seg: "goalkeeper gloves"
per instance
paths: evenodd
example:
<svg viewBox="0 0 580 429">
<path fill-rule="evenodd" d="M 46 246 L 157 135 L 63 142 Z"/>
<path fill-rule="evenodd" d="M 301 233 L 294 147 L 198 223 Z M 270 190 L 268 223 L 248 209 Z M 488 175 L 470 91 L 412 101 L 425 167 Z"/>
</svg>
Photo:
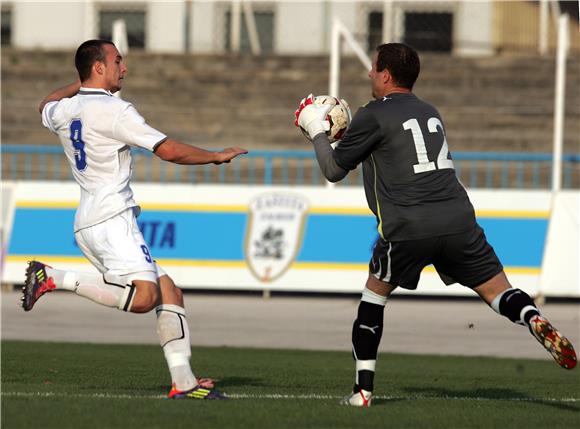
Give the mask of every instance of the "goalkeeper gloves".
<svg viewBox="0 0 580 429">
<path fill-rule="evenodd" d="M 295 112 L 295 125 L 303 129 L 307 133 L 312 141 L 316 135 L 330 130 L 330 123 L 327 117 L 329 112 L 333 106 L 331 105 L 313 104 L 314 100 L 314 97 L 311 93 L 309 96 L 301 100 L 299 107 Z"/>
</svg>

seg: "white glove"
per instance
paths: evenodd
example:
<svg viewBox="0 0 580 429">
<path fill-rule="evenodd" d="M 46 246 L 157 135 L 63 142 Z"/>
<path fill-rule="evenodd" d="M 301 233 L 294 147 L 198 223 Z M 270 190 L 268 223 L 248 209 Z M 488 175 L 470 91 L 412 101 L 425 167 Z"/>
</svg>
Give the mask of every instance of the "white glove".
<svg viewBox="0 0 580 429">
<path fill-rule="evenodd" d="M 295 124 L 305 130 L 311 140 L 319 134 L 330 130 L 330 124 L 326 117 L 333 106 L 329 105 L 313 104 L 313 97 L 311 93 L 308 97 L 302 100 L 299 107 L 295 113 L 296 119 Z"/>
</svg>

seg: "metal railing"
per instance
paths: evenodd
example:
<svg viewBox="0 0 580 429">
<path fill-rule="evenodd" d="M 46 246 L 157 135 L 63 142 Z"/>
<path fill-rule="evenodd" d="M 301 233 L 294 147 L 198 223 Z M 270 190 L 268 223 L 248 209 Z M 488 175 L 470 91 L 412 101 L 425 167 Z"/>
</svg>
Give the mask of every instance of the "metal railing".
<svg viewBox="0 0 580 429">
<path fill-rule="evenodd" d="M 273 151 L 257 150 L 238 158 L 231 163 L 221 165 L 183 166 L 162 161 L 150 152 L 140 149 L 133 149 L 133 180 L 145 182 L 215 184 L 298 185 L 322 185 L 327 183 L 320 172 L 314 153 L 310 151 Z M 547 153 L 477 152 L 454 152 L 453 157 L 457 175 L 466 187 L 477 188 L 550 189 L 552 180 L 552 155 Z M 2 180 L 72 180 L 70 168 L 64 156 L 62 148 L 58 146 L 2 145 Z M 564 154 L 563 158 L 562 181 L 563 188 L 580 188 L 580 154 Z M 363 180 L 360 166 L 341 182 L 339 186 L 361 186 Z"/>
</svg>

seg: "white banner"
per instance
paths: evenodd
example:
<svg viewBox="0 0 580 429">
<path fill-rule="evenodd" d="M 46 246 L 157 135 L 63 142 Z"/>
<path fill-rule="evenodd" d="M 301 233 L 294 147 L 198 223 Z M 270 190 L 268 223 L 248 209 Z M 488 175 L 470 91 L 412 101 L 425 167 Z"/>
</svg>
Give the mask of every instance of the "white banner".
<svg viewBox="0 0 580 429">
<path fill-rule="evenodd" d="M 331 292 L 357 292 L 362 290 L 367 277 L 372 245 L 377 236 L 376 221 L 367 207 L 363 190 L 358 188 L 198 185 L 134 184 L 135 196 L 144 209 L 138 221 L 153 256 L 174 279 L 179 286 L 185 288 Z M 74 243 L 73 220 L 79 192 L 75 183 L 22 182 L 14 184 L 14 220 L 2 281 L 21 284 L 27 260 L 35 258 L 63 269 L 93 270 Z M 550 209 L 550 193 L 546 191 L 474 190 L 469 193 L 486 236 L 498 254 L 513 285 L 536 295 L 540 289 L 540 275 Z M 567 240 L 555 239 L 556 245 L 547 249 L 546 262 L 553 265 L 578 254 L 578 211 L 569 211 L 570 198 L 555 200 L 571 221 L 555 229 L 556 236 L 567 235 Z M 577 279 L 550 265 L 546 282 L 541 289 L 546 296 L 580 296 Z M 427 267 L 422 274 L 417 292 L 398 292 L 440 295 L 473 295 L 472 291 L 459 285 L 445 286 L 432 267 Z M 578 202 L 579 193 L 575 191 L 571 193 Z M 38 235 L 38 225 L 42 225 L 42 234 Z"/>
</svg>

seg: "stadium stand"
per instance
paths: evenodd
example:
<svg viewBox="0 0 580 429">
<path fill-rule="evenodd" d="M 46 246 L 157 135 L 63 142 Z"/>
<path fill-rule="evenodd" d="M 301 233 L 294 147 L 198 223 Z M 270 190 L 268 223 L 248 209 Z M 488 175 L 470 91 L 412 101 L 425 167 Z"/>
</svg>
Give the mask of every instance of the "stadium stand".
<svg viewBox="0 0 580 429">
<path fill-rule="evenodd" d="M 152 125 L 183 141 L 208 147 L 223 147 L 234 143 L 253 149 L 304 149 L 303 143 L 292 122 L 297 101 L 311 91 L 318 94 L 328 92 L 328 57 L 157 55 L 134 51 L 127 56 L 129 72 L 122 98 L 132 101 Z M 458 58 L 445 55 L 424 54 L 423 71 L 415 93 L 439 107 L 446 122 L 446 132 L 453 151 L 550 152 L 552 143 L 552 120 L 554 105 L 554 59 L 550 57 L 529 56 L 525 57 L 501 56 L 485 58 Z M 2 144 L 58 145 L 58 141 L 40 125 L 37 107 L 39 100 L 55 86 L 67 83 L 75 78 L 71 52 L 20 51 L 5 47 L 2 51 Z M 568 60 L 564 152 L 577 153 L 580 130 L 580 58 L 575 56 Z M 342 64 L 341 96 L 349 101 L 353 111 L 369 99 L 368 78 L 360 63 L 355 58 L 344 58 Z"/>
</svg>

